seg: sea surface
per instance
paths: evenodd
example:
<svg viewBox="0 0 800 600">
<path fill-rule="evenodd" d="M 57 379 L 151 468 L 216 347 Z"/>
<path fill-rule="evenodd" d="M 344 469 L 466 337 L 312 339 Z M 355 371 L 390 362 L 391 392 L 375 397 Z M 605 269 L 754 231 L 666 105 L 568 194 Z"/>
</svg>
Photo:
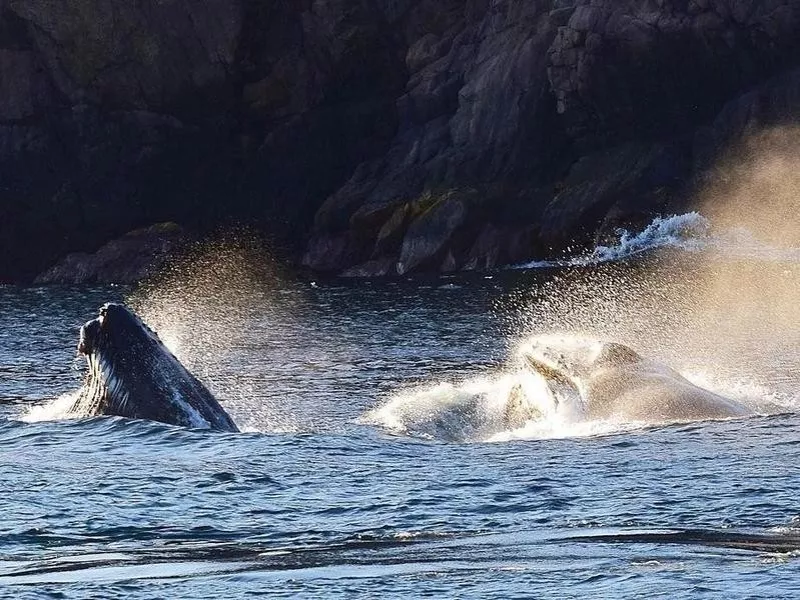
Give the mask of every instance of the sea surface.
<svg viewBox="0 0 800 600">
<path fill-rule="evenodd" d="M 603 260 L 572 260 L 486 274 L 387 281 L 314 281 L 259 262 L 242 250 L 216 248 L 143 287 L 0 287 L 0 597 L 8 598 L 420 598 L 791 598 L 800 596 L 800 261 L 793 252 L 736 251 L 705 243 L 669 244 L 644 258 L 602 250 Z M 507 430 L 489 416 L 511 387 L 531 377 L 517 359 L 520 344 L 555 334 L 574 340 L 616 340 L 669 365 L 697 384 L 752 407 L 755 416 L 724 421 L 669 423 L 586 422 L 577 415 L 544 414 L 538 422 Z M 118 418 L 65 419 L 62 408 L 82 382 L 83 360 L 75 355 L 79 327 L 106 301 L 126 301 L 155 329 L 170 348 L 219 398 L 243 432 L 219 433 Z"/>
</svg>

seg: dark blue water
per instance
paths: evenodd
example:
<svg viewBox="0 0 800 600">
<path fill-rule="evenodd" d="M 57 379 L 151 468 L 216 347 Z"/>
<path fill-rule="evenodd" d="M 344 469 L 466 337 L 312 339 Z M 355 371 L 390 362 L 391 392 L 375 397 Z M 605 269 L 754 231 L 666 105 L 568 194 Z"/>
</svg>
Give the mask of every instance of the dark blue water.
<svg viewBox="0 0 800 600">
<path fill-rule="evenodd" d="M 799 349 L 794 310 L 763 310 L 763 321 L 726 345 L 696 324 L 704 320 L 717 335 L 732 335 L 730 304 L 714 313 L 688 313 L 683 278 L 670 278 L 668 308 L 662 291 L 632 285 L 630 273 L 615 281 L 625 297 L 607 296 L 609 286 L 582 274 L 592 295 L 607 294 L 601 305 L 563 305 L 557 276 L 516 275 L 378 284 L 248 280 L 211 285 L 198 280 L 148 289 L 0 289 L 0 597 L 87 598 L 389 597 L 574 598 L 582 597 L 745 598 L 796 598 L 800 571 L 800 419 L 791 407 L 797 398 Z M 673 363 L 680 355 L 727 391 L 783 403 L 778 413 L 739 420 L 613 430 L 573 437 L 569 430 L 488 443 L 408 435 L 365 421 L 363 416 L 399 394 L 447 380 L 455 385 L 503 372 L 516 339 L 554 327 L 555 320 L 574 328 L 577 313 L 596 335 L 613 333 Z M 104 301 L 128 298 L 189 367 L 205 380 L 246 433 L 220 434 L 115 418 L 47 420 L 47 409 L 30 410 L 80 386 L 82 364 L 74 355 L 78 328 Z M 584 303 L 587 285 L 577 284 L 570 297 Z M 750 305 L 740 295 L 734 306 L 740 311 Z M 677 332 L 675 319 L 691 327 Z"/>
</svg>

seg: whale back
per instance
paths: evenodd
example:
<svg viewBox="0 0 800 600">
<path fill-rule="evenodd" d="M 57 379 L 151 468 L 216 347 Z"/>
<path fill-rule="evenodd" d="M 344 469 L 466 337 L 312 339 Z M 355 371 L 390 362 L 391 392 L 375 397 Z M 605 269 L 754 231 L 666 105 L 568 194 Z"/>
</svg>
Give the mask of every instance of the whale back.
<svg viewBox="0 0 800 600">
<path fill-rule="evenodd" d="M 157 421 L 189 427 L 206 428 L 228 431 L 237 431 L 236 426 L 207 388 L 173 356 L 157 336 L 134 314 L 121 304 L 107 304 L 102 307 L 98 318 L 88 322 L 82 328 L 78 350 L 86 356 L 88 367 L 86 379 L 71 412 L 82 416 L 111 415 Z"/>
<path fill-rule="evenodd" d="M 607 344 L 609 348 L 607 359 L 598 362 L 594 370 L 584 383 L 584 390 L 589 417 L 596 419 L 618 419 L 651 422 L 674 422 L 729 418 L 751 414 L 749 410 L 738 403 L 691 383 L 679 373 L 663 363 L 642 357 L 629 348 L 620 344 Z"/>
</svg>

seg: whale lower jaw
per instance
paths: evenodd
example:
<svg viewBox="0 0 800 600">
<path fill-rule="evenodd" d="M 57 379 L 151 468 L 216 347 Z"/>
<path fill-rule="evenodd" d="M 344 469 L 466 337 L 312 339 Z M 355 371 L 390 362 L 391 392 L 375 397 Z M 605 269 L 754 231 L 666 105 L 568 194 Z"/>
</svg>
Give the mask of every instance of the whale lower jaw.
<svg viewBox="0 0 800 600">
<path fill-rule="evenodd" d="M 99 414 L 113 414 L 121 416 L 125 416 L 130 396 L 121 379 L 116 372 L 113 363 L 93 353 L 87 356 L 88 370 L 85 381 L 78 398 L 70 411 L 74 415 L 82 417 L 95 416 Z"/>
<path fill-rule="evenodd" d="M 579 379 L 567 371 L 562 365 L 543 356 L 537 356 L 527 352 L 524 356 L 525 363 L 532 371 L 540 375 L 551 388 L 555 386 L 561 386 L 569 388 L 579 395 L 582 387 Z"/>
<path fill-rule="evenodd" d="M 102 355 L 93 353 L 87 356 L 88 369 L 86 379 L 77 399 L 68 413 L 78 417 L 90 417 L 104 415 L 131 418 L 147 418 L 141 408 L 135 404 L 131 393 L 114 363 Z M 171 419 L 154 419 L 173 424 L 196 428 L 213 428 L 213 424 L 188 402 L 184 400 L 180 391 L 176 387 L 151 393 L 148 402 L 162 396 L 159 401 L 171 407 Z"/>
</svg>

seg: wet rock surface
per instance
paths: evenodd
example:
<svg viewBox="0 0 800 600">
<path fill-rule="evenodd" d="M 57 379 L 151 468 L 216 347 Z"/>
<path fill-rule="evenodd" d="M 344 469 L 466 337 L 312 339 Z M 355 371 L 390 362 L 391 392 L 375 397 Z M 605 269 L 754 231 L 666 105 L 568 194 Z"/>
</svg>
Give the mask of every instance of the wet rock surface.
<svg viewBox="0 0 800 600">
<path fill-rule="evenodd" d="M 425 271 L 492 268 L 561 252 L 568 244 L 587 243 L 605 230 L 681 208 L 720 152 L 758 127 L 791 122 L 800 118 L 800 0 L 575 0 L 377 0 L 312 0 L 304 3 L 216 0 L 51 2 L 47 0 L 4 0 L 0 8 L 0 281 L 29 280 L 69 252 L 89 252 L 133 229 L 172 219 L 201 232 L 232 222 L 260 227 L 310 269 L 369 276 Z"/>
</svg>

